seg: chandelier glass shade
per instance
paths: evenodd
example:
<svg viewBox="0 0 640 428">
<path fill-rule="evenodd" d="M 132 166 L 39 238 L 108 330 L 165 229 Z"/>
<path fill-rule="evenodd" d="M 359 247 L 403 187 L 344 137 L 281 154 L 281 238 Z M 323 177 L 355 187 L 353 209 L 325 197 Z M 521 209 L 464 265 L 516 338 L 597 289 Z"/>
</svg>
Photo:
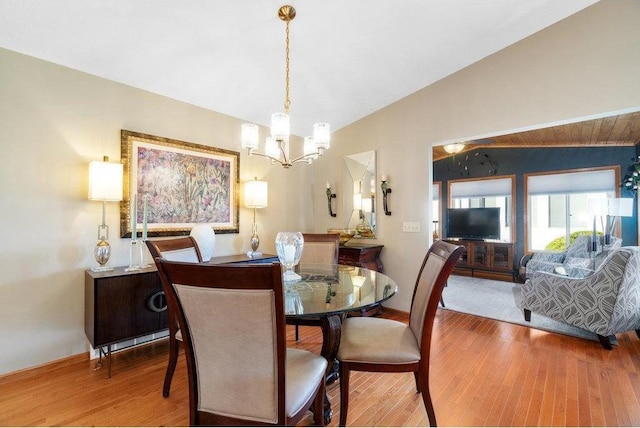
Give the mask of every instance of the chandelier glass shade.
<svg viewBox="0 0 640 428">
<path fill-rule="evenodd" d="M 278 163 L 287 169 L 295 163 L 302 162 L 310 163 L 319 156 L 323 155 L 324 151 L 330 147 L 330 125 L 326 123 L 316 123 L 313 128 L 313 136 L 304 137 L 303 154 L 295 158 L 291 158 L 289 152 L 290 122 L 289 112 L 290 108 L 289 89 L 290 84 L 289 73 L 289 25 L 296 15 L 296 9 L 292 6 L 287 5 L 280 7 L 278 17 L 286 23 L 286 60 L 285 69 L 286 73 L 285 84 L 284 112 L 272 113 L 270 135 L 266 138 L 264 153 L 258 152 L 259 144 L 259 126 L 248 123 L 242 125 L 241 132 L 241 140 L 242 148 L 247 150 L 249 155 L 256 155 L 266 157 L 274 163 Z"/>
</svg>

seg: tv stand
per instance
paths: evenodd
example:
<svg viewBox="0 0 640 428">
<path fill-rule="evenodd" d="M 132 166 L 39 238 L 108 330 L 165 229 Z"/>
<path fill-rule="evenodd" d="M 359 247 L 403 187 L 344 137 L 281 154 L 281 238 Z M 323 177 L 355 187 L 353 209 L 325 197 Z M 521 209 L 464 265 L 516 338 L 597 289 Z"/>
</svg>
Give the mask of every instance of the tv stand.
<svg viewBox="0 0 640 428">
<path fill-rule="evenodd" d="M 504 276 L 509 275 L 512 281 L 516 282 L 516 270 L 514 266 L 514 244 L 507 242 L 466 239 L 445 239 L 445 241 L 456 245 L 462 245 L 465 249 L 455 267 L 455 272 L 462 274 L 469 274 L 473 277 L 476 273 L 480 273 L 480 276 Z"/>
</svg>

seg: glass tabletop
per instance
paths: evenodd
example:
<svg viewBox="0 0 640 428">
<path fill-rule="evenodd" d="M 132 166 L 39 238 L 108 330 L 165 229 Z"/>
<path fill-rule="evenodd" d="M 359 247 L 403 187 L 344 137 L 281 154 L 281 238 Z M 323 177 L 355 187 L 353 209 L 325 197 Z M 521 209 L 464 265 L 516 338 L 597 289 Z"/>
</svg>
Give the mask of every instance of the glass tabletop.
<svg viewBox="0 0 640 428">
<path fill-rule="evenodd" d="M 285 313 L 287 317 L 300 318 L 343 313 L 361 309 L 383 302 L 393 296 L 397 291 L 397 284 L 388 276 L 378 272 L 364 268 L 345 265 L 308 265 L 299 267 L 297 273 L 302 277 L 298 280 L 285 282 Z"/>
</svg>

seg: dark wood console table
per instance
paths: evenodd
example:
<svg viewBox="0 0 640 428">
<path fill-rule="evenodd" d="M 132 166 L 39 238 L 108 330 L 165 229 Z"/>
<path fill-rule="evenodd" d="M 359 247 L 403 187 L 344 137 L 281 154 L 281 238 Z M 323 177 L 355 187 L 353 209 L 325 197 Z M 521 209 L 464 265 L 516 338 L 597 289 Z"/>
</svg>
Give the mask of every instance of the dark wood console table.
<svg viewBox="0 0 640 428">
<path fill-rule="evenodd" d="M 354 244 L 352 245 L 341 245 L 339 248 L 339 264 L 361 267 L 379 272 L 383 272 L 383 265 L 380 259 L 380 254 L 384 246 L 382 245 L 360 244 Z M 381 312 L 381 305 L 377 303 L 363 308 L 358 311 L 353 311 L 348 314 L 351 316 L 367 316 L 376 315 Z"/>
<path fill-rule="evenodd" d="M 153 266 L 138 271 L 126 272 L 124 267 L 118 267 L 111 271 L 101 272 L 85 271 L 85 333 L 92 347 L 99 350 L 100 358 L 97 367 L 101 366 L 105 346 L 106 350 L 108 369 L 107 377 L 111 377 L 111 351 L 114 344 L 162 331 L 168 329 L 166 303 L 157 269 Z"/>
<path fill-rule="evenodd" d="M 339 264 L 343 264 L 362 267 L 379 272 L 383 272 L 383 266 L 380 258 L 380 254 L 384 246 L 382 245 L 356 244 L 351 245 L 341 245 L 339 249 Z"/>
</svg>

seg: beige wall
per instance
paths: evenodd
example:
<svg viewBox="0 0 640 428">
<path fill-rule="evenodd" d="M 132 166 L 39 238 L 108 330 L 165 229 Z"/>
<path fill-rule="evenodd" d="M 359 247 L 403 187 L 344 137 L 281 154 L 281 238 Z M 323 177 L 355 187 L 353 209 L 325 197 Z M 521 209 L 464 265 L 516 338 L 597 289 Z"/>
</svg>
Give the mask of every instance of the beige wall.
<svg viewBox="0 0 640 428">
<path fill-rule="evenodd" d="M 89 350 L 84 331 L 84 270 L 96 264 L 92 255 L 97 239 L 97 226 L 101 220 L 101 203 L 87 200 L 88 163 L 108 155 L 112 161 L 120 160 L 120 129 L 126 129 L 240 152 L 240 120 L 11 52 L 0 48 L 0 154 L 3 161 L 0 173 L 2 179 L 0 235 L 4 244 L 0 253 L 0 342 L 0 374 L 40 364 Z M 269 181 L 269 207 L 258 211 L 257 220 L 262 250 L 273 254 L 275 234 L 280 230 L 312 230 L 312 204 L 299 202 L 311 199 L 311 168 L 299 167 L 286 171 L 257 156 L 250 158 L 242 151 L 240 161 L 241 183 L 256 177 Z M 242 253 L 248 251 L 253 211 L 240 208 L 240 234 L 219 234 L 216 241 L 216 254 L 223 255 Z M 119 238 L 119 203 L 107 203 L 107 216 L 113 253 L 110 265 L 121 266 L 128 264 L 127 240 Z"/>
<path fill-rule="evenodd" d="M 263 251 L 273 252 L 273 240 L 278 230 L 320 231 L 344 225 L 346 221 L 339 202 L 337 219 L 327 215 L 324 183 L 331 180 L 341 198 L 342 155 L 373 149 L 378 151 L 378 173 L 391 177 L 390 217 L 383 216 L 378 202 L 378 242 L 385 244 L 383 259 L 386 271 L 401 284 L 400 293 L 389 302 L 392 307 L 408 310 L 415 275 L 429 241 L 430 144 L 497 133 L 613 111 L 640 108 L 640 57 L 637 42 L 640 38 L 640 3 L 632 0 L 605 0 L 578 14 L 363 119 L 335 133 L 329 153 L 310 167 L 302 166 L 286 171 L 259 158 L 241 157 L 241 182 L 256 176 L 269 182 L 269 207 L 257 213 Z M 92 257 L 101 204 L 86 200 L 87 163 L 106 155 L 118 161 L 120 128 L 239 151 L 239 126 L 241 121 L 209 111 L 0 49 L 0 153 L 3 159 L 0 234 L 4 243 L 0 256 L 0 344 L 0 374 L 85 352 L 89 347 L 83 331 L 84 304 L 83 271 L 94 264 Z M 252 212 L 241 208 L 241 234 L 218 235 L 216 249 L 220 256 L 247 251 Z M 112 265 L 127 265 L 126 240 L 118 239 L 118 205 L 108 204 L 107 221 L 111 229 Z M 403 221 L 419 221 L 423 228 L 420 234 L 401 233 Z"/>
<path fill-rule="evenodd" d="M 384 216 L 378 202 L 378 242 L 385 245 L 382 255 L 385 271 L 401 284 L 400 293 L 391 299 L 387 305 L 404 310 L 409 310 L 412 290 L 421 261 L 430 242 L 431 145 L 505 133 L 519 129 L 540 127 L 554 122 L 573 121 L 589 116 L 624 110 L 640 110 L 640 2 L 629 0 L 604 0 L 542 31 L 371 115 L 335 133 L 328 157 L 332 162 L 319 163 L 316 169 L 316 187 L 321 187 L 325 181 L 340 176 L 325 166 L 340 164 L 342 155 L 373 149 L 378 153 L 377 175 L 390 175 L 390 208 L 393 216 Z M 316 203 L 316 230 L 347 224 L 341 211 L 336 219 L 329 219 L 324 204 Z M 421 233 L 402 233 L 403 221 L 421 222 Z"/>
</svg>

